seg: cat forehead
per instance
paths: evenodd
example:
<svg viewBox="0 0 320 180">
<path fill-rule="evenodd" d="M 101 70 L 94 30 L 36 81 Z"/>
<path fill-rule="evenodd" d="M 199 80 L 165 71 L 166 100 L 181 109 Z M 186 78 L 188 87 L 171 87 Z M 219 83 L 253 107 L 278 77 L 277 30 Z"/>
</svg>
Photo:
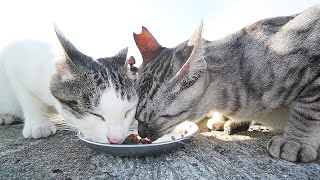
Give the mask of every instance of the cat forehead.
<svg viewBox="0 0 320 180">
<path fill-rule="evenodd" d="M 107 114 L 121 114 L 129 109 L 134 107 L 137 103 L 137 99 L 139 98 L 133 97 L 129 99 L 123 98 L 122 99 L 120 95 L 119 97 L 119 92 L 118 92 L 112 87 L 104 91 L 101 96 L 98 107 L 99 111 L 103 112 Z"/>
<path fill-rule="evenodd" d="M 162 68 L 164 69 L 167 67 L 159 66 L 157 65 L 162 64 L 167 64 L 178 65 L 176 66 L 182 65 L 181 62 L 186 62 L 193 50 L 194 46 L 189 46 L 187 45 L 188 41 L 185 41 L 176 46 L 172 48 L 167 48 L 163 47 L 161 51 L 157 54 L 155 56 L 149 63 L 143 65 L 144 68 L 141 69 L 149 69 L 149 70 Z"/>
</svg>

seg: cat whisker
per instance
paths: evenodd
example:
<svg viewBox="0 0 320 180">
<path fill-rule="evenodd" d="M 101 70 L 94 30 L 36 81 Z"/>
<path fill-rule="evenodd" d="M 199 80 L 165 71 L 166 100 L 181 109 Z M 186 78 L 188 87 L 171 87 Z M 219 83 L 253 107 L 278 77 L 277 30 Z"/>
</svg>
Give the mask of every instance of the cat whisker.
<svg viewBox="0 0 320 180">
<path fill-rule="evenodd" d="M 70 126 L 66 124 L 56 124 L 57 129 L 59 130 L 70 131 L 74 132 L 78 132 L 78 129 L 75 127 Z"/>
<path fill-rule="evenodd" d="M 54 123 L 56 126 L 58 130 L 64 130 L 69 131 L 78 132 L 78 128 L 74 125 L 71 125 L 73 124 L 67 122 L 61 117 L 60 116 L 59 121 L 54 121 Z"/>
<path fill-rule="evenodd" d="M 51 120 L 57 120 L 61 117 L 57 115 L 58 114 L 53 112 L 55 111 L 48 108 L 47 111 L 47 112 L 42 111 L 41 109 L 44 109 L 39 105 L 38 105 L 36 110 L 41 114 L 43 118 Z M 48 113 L 51 111 L 53 111 L 52 113 Z"/>
</svg>

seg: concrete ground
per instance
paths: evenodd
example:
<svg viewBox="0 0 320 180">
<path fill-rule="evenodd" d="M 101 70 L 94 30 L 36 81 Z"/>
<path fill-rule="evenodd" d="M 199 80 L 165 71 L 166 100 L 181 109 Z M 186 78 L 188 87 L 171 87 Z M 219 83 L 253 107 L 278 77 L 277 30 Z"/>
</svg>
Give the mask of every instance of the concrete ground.
<svg viewBox="0 0 320 180">
<path fill-rule="evenodd" d="M 199 134 L 193 139 L 191 143 L 180 149 L 171 153 L 153 156 L 143 157 L 118 157 L 94 151 L 82 144 L 77 137 L 74 132 L 58 131 L 56 135 L 46 138 L 35 140 L 27 140 L 22 137 L 21 133 L 23 125 L 21 124 L 6 126 L 0 126 L 0 179 L 72 179 L 166 179 L 300 179 L 320 179 L 320 157 L 316 162 L 304 164 L 305 163 L 294 163 L 270 157 L 266 149 L 266 142 L 277 132 L 270 132 L 266 127 L 260 126 L 255 126 L 251 131 L 243 132 L 230 136 L 220 132 L 208 132 L 206 128 L 202 128 Z"/>
</svg>

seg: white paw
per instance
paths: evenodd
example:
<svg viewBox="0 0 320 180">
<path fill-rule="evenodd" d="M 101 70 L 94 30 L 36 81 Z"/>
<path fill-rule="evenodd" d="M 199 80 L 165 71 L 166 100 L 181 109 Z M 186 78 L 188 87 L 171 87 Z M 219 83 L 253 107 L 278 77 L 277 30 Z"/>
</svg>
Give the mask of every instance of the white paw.
<svg viewBox="0 0 320 180">
<path fill-rule="evenodd" d="M 7 115 L 1 115 L 0 118 L 0 125 L 8 125 L 12 123 L 15 119 L 13 116 Z"/>
<path fill-rule="evenodd" d="M 276 136 L 275 135 L 268 143 L 267 148 L 272 156 L 274 157 L 283 159 L 294 162 L 298 161 L 305 162 L 309 162 L 314 161 L 317 157 L 317 150 L 313 147 L 307 144 L 304 144 L 289 140 L 286 139 L 282 137 Z"/>
<path fill-rule="evenodd" d="M 25 125 L 24 129 L 23 130 L 23 136 L 26 138 L 36 138 L 47 137 L 51 135 L 55 134 L 56 130 L 56 126 L 51 123 L 40 123 L 36 124 L 30 125 Z"/>
<path fill-rule="evenodd" d="M 189 135 L 197 131 L 198 131 L 199 127 L 194 123 L 189 121 L 185 121 L 175 127 L 171 132 L 176 134 L 185 135 Z"/>
<path fill-rule="evenodd" d="M 213 116 L 209 119 L 208 119 L 207 123 L 207 127 L 211 130 L 213 130 L 220 131 L 224 129 L 224 125 L 226 121 L 225 117 L 219 113 L 215 112 L 211 115 Z"/>
</svg>

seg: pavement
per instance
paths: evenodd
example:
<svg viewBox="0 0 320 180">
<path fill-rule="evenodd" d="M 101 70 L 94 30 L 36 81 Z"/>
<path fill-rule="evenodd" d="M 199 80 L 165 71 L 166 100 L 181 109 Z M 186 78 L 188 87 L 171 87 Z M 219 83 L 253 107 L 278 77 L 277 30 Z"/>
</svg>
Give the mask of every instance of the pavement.
<svg viewBox="0 0 320 180">
<path fill-rule="evenodd" d="M 227 135 L 222 132 L 213 131 L 209 131 L 200 124 L 200 132 L 193 138 L 191 143 L 178 150 L 169 153 L 152 156 L 140 157 L 118 157 L 95 151 L 85 146 L 77 137 L 75 132 L 59 131 L 54 135 L 47 138 L 35 139 L 24 139 L 21 135 L 23 124 L 8 125 L 0 126 L 0 179 L 56 179 L 64 179 L 68 180 L 85 179 L 172 179 L 300 179 L 320 179 L 320 157 L 316 162 L 308 163 L 294 163 L 283 160 L 270 157 L 266 149 L 266 142 L 274 135 L 280 134 L 262 126 L 253 126 L 250 131 L 238 133 L 234 135 Z"/>
</svg>

